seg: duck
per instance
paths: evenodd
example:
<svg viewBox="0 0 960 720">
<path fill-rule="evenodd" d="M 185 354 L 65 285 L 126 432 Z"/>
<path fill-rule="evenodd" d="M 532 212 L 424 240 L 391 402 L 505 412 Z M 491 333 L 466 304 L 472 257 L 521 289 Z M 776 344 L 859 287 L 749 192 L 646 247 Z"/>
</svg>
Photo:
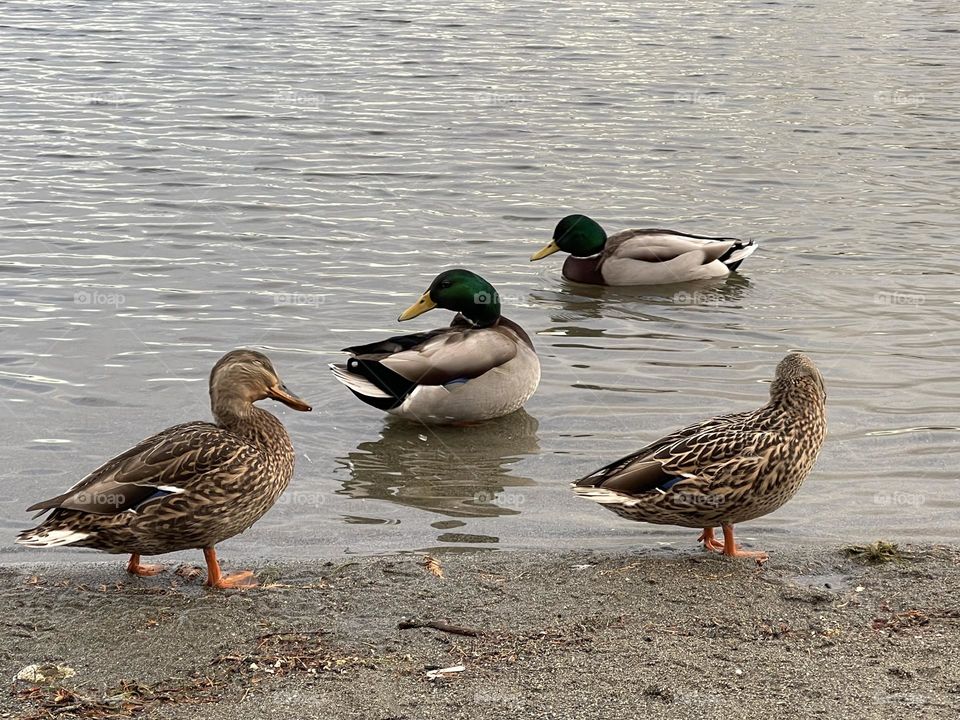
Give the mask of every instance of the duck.
<svg viewBox="0 0 960 720">
<path fill-rule="evenodd" d="M 50 513 L 39 526 L 21 532 L 15 542 L 30 547 L 75 546 L 131 555 L 125 569 L 134 576 L 149 577 L 162 572 L 163 566 L 142 564 L 141 557 L 202 548 L 207 568 L 206 586 L 219 589 L 245 589 L 257 585 L 251 570 L 228 575 L 222 574 L 214 546 L 248 529 L 274 505 L 294 474 L 295 454 L 289 435 L 278 418 L 253 403 L 269 398 L 306 413 L 312 408 L 284 385 L 267 356 L 255 350 L 239 349 L 223 354 L 209 375 L 209 395 L 214 422 L 196 421 L 175 425 L 149 437 L 95 469 L 66 492 L 26 508 L 41 515 Z"/>
<path fill-rule="evenodd" d="M 344 363 L 334 363 L 329 366 L 335 377 L 363 402 L 397 417 L 427 424 L 460 424 L 481 422 L 510 414 L 521 408 L 538 388 L 540 377 L 540 361 L 529 335 L 522 327 L 501 314 L 501 299 L 495 288 L 481 276 L 469 270 L 458 268 L 439 273 L 418 300 L 400 314 L 397 321 L 407 321 L 436 308 L 442 308 L 456 313 L 449 326 L 424 332 L 395 336 L 378 342 L 344 348 L 351 357 Z"/>
<path fill-rule="evenodd" d="M 632 286 L 673 284 L 724 277 L 738 269 L 741 263 L 757 249 L 756 243 L 735 238 L 694 235 L 666 229 L 627 229 L 608 237 L 602 226 L 587 215 L 571 214 L 560 220 L 553 232 L 553 241 L 531 256 L 530 261 L 536 261 L 560 251 L 568 253 L 561 272 L 568 280 L 586 284 L 614 286 Z"/>
<path fill-rule="evenodd" d="M 767 560 L 767 552 L 742 550 L 736 543 L 733 526 L 773 512 L 794 496 L 815 463 L 826 434 L 826 391 L 823 377 L 812 360 L 803 353 L 790 353 L 779 362 L 770 389 L 770 400 L 759 409 L 719 416 L 682 428 L 572 483 L 574 493 L 596 502 L 629 520 L 702 529 L 698 540 L 707 549 L 731 557 L 753 557 L 760 565 Z M 724 541 L 718 541 L 713 531 L 720 526 Z"/>
</svg>

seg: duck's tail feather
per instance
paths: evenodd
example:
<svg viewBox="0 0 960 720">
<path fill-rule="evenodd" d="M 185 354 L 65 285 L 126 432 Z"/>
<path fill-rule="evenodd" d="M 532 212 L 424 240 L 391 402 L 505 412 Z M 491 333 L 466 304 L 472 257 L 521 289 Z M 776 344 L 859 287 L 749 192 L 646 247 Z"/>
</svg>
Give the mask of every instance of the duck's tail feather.
<svg viewBox="0 0 960 720">
<path fill-rule="evenodd" d="M 755 252 L 758 246 L 754 241 L 750 240 L 745 241 L 741 240 L 736 240 L 732 246 L 718 259 L 726 265 L 730 271 L 735 271 L 744 260 Z"/>
<path fill-rule="evenodd" d="M 18 535 L 15 543 L 31 547 L 52 547 L 73 544 L 89 537 L 91 533 L 78 531 L 71 528 L 49 528 L 42 526 L 23 531 Z"/>
<path fill-rule="evenodd" d="M 368 404 L 382 410 L 390 410 L 402 404 L 406 398 L 416 387 L 416 383 L 411 382 L 379 363 L 358 358 L 350 358 L 347 365 L 331 364 L 329 366 L 335 377 L 359 398 Z"/>
<path fill-rule="evenodd" d="M 593 487 L 573 485 L 573 490 L 578 496 L 586 498 L 602 505 L 608 505 L 626 507 L 631 507 L 640 503 L 640 499 L 620 492 L 611 490 L 601 487 Z"/>
</svg>

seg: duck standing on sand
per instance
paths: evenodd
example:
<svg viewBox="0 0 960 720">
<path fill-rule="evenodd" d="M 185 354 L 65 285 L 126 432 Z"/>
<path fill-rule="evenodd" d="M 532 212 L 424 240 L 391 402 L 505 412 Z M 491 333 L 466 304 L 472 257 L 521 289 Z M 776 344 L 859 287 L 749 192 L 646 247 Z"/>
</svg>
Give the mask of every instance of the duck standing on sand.
<svg viewBox="0 0 960 720">
<path fill-rule="evenodd" d="M 235 350 L 223 355 L 210 373 L 209 388 L 214 423 L 198 421 L 176 425 L 146 439 L 134 447 L 104 464 L 63 494 L 32 506 L 27 510 L 53 511 L 40 526 L 19 533 L 16 543 L 34 547 L 70 545 L 131 554 L 126 570 L 138 576 L 151 576 L 163 571 L 161 566 L 140 564 L 141 555 L 154 555 L 189 549 L 202 549 L 207 565 L 207 585 L 217 588 L 248 588 L 256 585 L 251 571 L 222 576 L 214 545 L 249 528 L 272 507 L 291 479 L 296 455 L 282 422 L 253 403 L 269 397 L 302 412 L 312 408 L 283 385 L 267 356 L 253 350 Z"/>
<path fill-rule="evenodd" d="M 756 243 L 733 238 L 700 236 L 662 229 L 628 229 L 609 237 L 597 222 L 585 215 L 574 214 L 563 218 L 555 228 L 552 242 L 533 255 L 530 261 L 536 261 L 559 251 L 571 253 L 564 263 L 562 273 L 567 279 L 581 283 L 616 286 L 673 284 L 722 277 L 737 269 L 742 261 L 757 249 Z"/>
<path fill-rule="evenodd" d="M 790 353 L 779 363 L 770 390 L 770 401 L 758 410 L 721 416 L 683 428 L 573 483 L 574 491 L 631 520 L 703 529 L 699 539 L 706 549 L 734 557 L 752 557 L 763 563 L 768 554 L 741 550 L 735 543 L 733 525 L 765 515 L 782 506 L 796 493 L 815 462 L 826 433 L 824 380 L 812 360 L 800 353 Z M 715 540 L 714 527 L 722 527 L 723 543 Z"/>
<path fill-rule="evenodd" d="M 518 324 L 501 315 L 500 297 L 490 283 L 475 273 L 462 269 L 452 269 L 439 274 L 419 299 L 397 318 L 403 322 L 438 307 L 457 312 L 449 327 L 414 334 L 392 337 L 380 342 L 346 348 L 351 355 L 346 364 L 330 364 L 335 377 L 364 402 L 399 417 L 427 423 L 450 424 L 484 421 L 517 411 L 535 392 L 540 380 L 540 362 L 529 336 Z"/>
</svg>

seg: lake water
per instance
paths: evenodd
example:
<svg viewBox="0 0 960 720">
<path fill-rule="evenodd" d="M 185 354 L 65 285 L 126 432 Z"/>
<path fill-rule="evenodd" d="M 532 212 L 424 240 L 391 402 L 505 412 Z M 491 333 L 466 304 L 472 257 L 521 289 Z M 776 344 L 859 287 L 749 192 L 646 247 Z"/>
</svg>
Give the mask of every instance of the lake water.
<svg viewBox="0 0 960 720">
<path fill-rule="evenodd" d="M 0 477 L 0 558 L 7 561 L 95 559 L 83 550 L 33 551 L 11 545 L 16 530 L 30 526 L 26 505 L 59 492 L 104 460 L 166 425 L 209 417 L 205 376 L 223 351 L 244 345 L 266 349 L 289 385 L 316 406 L 309 415 L 270 405 L 286 422 L 300 455 L 297 474 L 284 500 L 249 532 L 224 544 L 226 553 L 276 558 L 446 548 L 694 547 L 695 531 L 629 523 L 569 492 L 568 482 L 692 420 L 762 405 L 775 364 L 790 349 L 803 349 L 817 361 L 828 383 L 829 438 L 800 495 L 776 513 L 742 526 L 742 538 L 768 549 L 799 541 L 960 541 L 958 186 L 960 182 L 960 42 L 954 4 L 717 2 L 507 3 L 364 3 L 116 2 L 67 4 L 32 0 L 4 4 L 0 38 L 0 406 L 5 470 Z M 523 413 L 473 429 L 430 429 L 393 421 L 355 399 L 326 370 L 344 346 L 446 324 L 451 316 L 440 310 L 399 326 L 395 319 L 441 269 L 464 265 L 486 276 L 504 296 L 505 313 L 531 332 L 543 362 L 543 383 Z M 706 286 L 624 290 L 576 287 L 560 277 L 561 257 L 528 263 L 561 216 L 574 210 L 592 215 L 610 231 L 643 225 L 755 239 L 761 247 L 737 276 Z"/>
</svg>

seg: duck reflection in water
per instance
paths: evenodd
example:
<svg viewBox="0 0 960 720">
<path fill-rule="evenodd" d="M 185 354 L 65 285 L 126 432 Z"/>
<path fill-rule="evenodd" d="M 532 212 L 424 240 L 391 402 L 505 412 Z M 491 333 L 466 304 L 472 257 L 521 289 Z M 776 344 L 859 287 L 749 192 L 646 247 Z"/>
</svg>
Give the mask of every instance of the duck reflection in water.
<svg viewBox="0 0 960 720">
<path fill-rule="evenodd" d="M 337 492 L 355 498 L 372 498 L 452 517 L 493 517 L 519 514 L 522 510 L 524 493 L 504 493 L 505 489 L 533 486 L 534 480 L 510 473 L 510 466 L 525 456 L 537 454 L 540 450 L 537 435 L 538 421 L 521 409 L 505 417 L 471 426 L 425 426 L 401 420 L 387 420 L 379 440 L 360 443 L 357 449 L 337 461 L 349 469 L 350 477 Z"/>
<path fill-rule="evenodd" d="M 552 321 L 559 323 L 624 315 L 656 318 L 666 312 L 668 307 L 677 305 L 712 310 L 718 307 L 735 310 L 751 288 L 751 281 L 743 276 L 734 274 L 724 278 L 650 287 L 613 287 L 575 283 L 564 279 L 557 289 L 534 291 L 531 295 L 534 300 L 550 310 Z"/>
</svg>

